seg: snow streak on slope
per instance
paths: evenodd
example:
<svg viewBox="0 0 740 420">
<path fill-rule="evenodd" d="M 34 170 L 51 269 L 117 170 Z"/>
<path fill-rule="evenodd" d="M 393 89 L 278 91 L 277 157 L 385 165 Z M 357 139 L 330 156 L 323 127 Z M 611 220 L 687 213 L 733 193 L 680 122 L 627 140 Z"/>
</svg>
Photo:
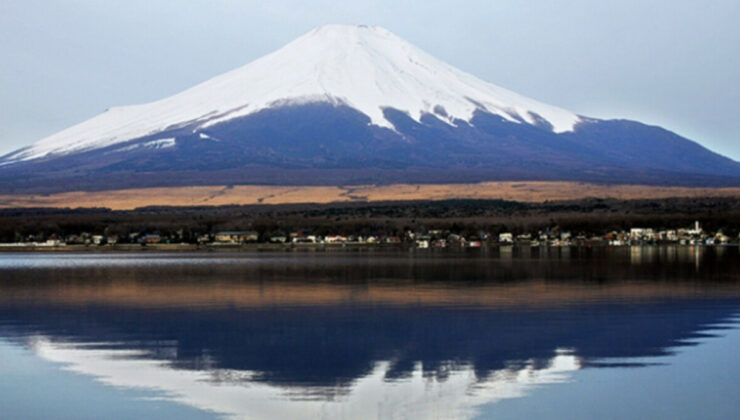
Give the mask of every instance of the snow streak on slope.
<svg viewBox="0 0 740 420">
<path fill-rule="evenodd" d="M 309 32 L 277 51 L 244 66 L 165 99 L 142 105 L 113 108 L 98 116 L 42 140 L 5 158 L 3 164 L 105 147 L 189 124 L 202 127 L 251 114 L 266 108 L 319 101 L 347 105 L 368 116 L 372 124 L 393 129 L 393 125 L 384 117 L 383 108 L 392 108 L 404 111 L 418 121 L 424 113 L 432 113 L 451 124 L 458 118 L 469 122 L 475 111 L 480 109 L 496 114 L 513 123 L 539 124 L 543 118 L 555 132 L 571 131 L 580 118 L 571 112 L 544 104 L 483 81 L 438 60 L 382 28 L 361 26 L 327 25 Z"/>
</svg>

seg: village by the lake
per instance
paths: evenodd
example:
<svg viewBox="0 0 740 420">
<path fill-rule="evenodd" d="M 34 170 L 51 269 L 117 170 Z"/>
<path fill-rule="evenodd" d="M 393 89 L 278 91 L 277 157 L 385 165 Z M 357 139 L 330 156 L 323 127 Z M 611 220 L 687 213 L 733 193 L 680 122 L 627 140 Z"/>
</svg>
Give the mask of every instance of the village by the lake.
<svg viewBox="0 0 740 420">
<path fill-rule="evenodd" d="M 81 232 L 64 236 L 39 234 L 19 237 L 17 241 L 0 243 L 0 250 L 139 250 L 146 249 L 169 250 L 224 249 L 234 248 L 279 247 L 324 246 L 332 247 L 363 246 L 393 246 L 425 249 L 430 248 L 477 248 L 489 246 L 521 246 L 538 247 L 603 246 L 678 245 L 691 246 L 737 246 L 740 242 L 740 234 L 736 237 L 727 236 L 722 230 L 714 231 L 705 231 L 698 220 L 693 226 L 674 229 L 659 229 L 648 227 L 635 227 L 628 230 L 611 231 L 605 234 L 566 231 L 556 228 L 523 233 L 502 232 L 494 233 L 483 231 L 468 236 L 448 230 L 431 228 L 420 231 L 407 230 L 399 234 L 383 232 L 365 235 L 346 234 L 342 232 L 323 234 L 311 227 L 285 232 L 271 232 L 252 230 L 237 230 L 196 233 L 177 230 L 170 234 L 161 234 L 157 232 L 132 232 L 124 236 L 95 232 Z"/>
</svg>

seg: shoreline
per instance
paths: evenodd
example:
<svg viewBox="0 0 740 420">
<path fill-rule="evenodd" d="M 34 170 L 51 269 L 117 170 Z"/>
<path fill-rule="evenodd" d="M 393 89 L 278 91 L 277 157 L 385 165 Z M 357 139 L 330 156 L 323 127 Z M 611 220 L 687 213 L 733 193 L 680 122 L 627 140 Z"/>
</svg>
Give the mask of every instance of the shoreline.
<svg viewBox="0 0 740 420">
<path fill-rule="evenodd" d="M 455 246 L 422 248 L 409 244 L 368 244 L 356 243 L 334 244 L 284 244 L 252 243 L 233 245 L 164 244 L 160 245 L 121 244 L 117 245 L 65 245 L 59 246 L 35 245 L 6 245 L 0 244 L 0 253 L 113 253 L 117 252 L 126 253 L 179 252 L 186 253 L 235 252 L 273 251 L 286 250 L 318 250 L 347 251 L 361 249 L 381 249 L 430 251 L 441 250 L 460 251 L 464 250 L 501 249 L 557 249 L 580 248 L 586 249 L 597 248 L 639 248 L 662 247 L 691 248 L 731 248 L 740 246 L 735 243 L 713 245 L 668 243 L 611 245 L 606 243 L 592 243 L 577 243 L 566 245 L 495 244 L 487 244 L 479 246 Z"/>
</svg>

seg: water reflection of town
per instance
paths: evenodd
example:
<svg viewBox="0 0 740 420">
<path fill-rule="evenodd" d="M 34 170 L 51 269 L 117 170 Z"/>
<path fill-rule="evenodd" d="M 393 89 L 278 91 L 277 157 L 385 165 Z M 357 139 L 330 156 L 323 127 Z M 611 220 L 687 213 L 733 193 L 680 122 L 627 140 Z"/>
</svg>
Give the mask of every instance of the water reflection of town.
<svg viewBox="0 0 740 420">
<path fill-rule="evenodd" d="M 499 259 L 503 264 L 510 265 L 518 264 L 523 260 L 557 261 L 561 263 L 567 263 L 573 260 L 580 260 L 587 256 L 600 254 L 612 256 L 624 253 L 628 254 L 630 264 L 635 266 L 646 265 L 684 266 L 688 263 L 693 265 L 696 271 L 700 270 L 703 260 L 708 259 L 714 261 L 721 260 L 728 256 L 737 254 L 737 247 L 709 247 L 701 245 L 633 245 L 610 250 L 604 249 L 591 250 L 580 247 L 538 247 L 518 246 L 500 247 L 492 248 L 481 251 L 482 255 Z"/>
<path fill-rule="evenodd" d="M 696 271 L 700 271 L 702 263 L 705 258 L 709 258 L 713 260 L 717 258 L 723 258 L 728 251 L 726 247 L 719 247 L 712 249 L 702 246 L 690 246 L 686 247 L 676 246 L 634 246 L 630 248 L 630 262 L 635 265 L 659 262 L 667 264 L 673 264 L 678 262 L 693 261 L 694 266 Z"/>
</svg>

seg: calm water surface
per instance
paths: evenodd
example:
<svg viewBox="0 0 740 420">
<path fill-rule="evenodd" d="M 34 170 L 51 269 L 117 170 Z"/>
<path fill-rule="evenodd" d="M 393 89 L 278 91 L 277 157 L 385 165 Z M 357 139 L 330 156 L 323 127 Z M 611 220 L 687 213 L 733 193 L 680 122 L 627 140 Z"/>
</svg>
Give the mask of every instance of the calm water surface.
<svg viewBox="0 0 740 420">
<path fill-rule="evenodd" d="M 734 419 L 740 417 L 740 253 L 737 248 L 673 247 L 628 247 L 601 249 L 496 248 L 465 251 L 310 250 L 252 253 L 0 254 L 0 418 L 245 418 L 268 419 L 315 418 L 559 418 L 705 418 Z"/>
</svg>

